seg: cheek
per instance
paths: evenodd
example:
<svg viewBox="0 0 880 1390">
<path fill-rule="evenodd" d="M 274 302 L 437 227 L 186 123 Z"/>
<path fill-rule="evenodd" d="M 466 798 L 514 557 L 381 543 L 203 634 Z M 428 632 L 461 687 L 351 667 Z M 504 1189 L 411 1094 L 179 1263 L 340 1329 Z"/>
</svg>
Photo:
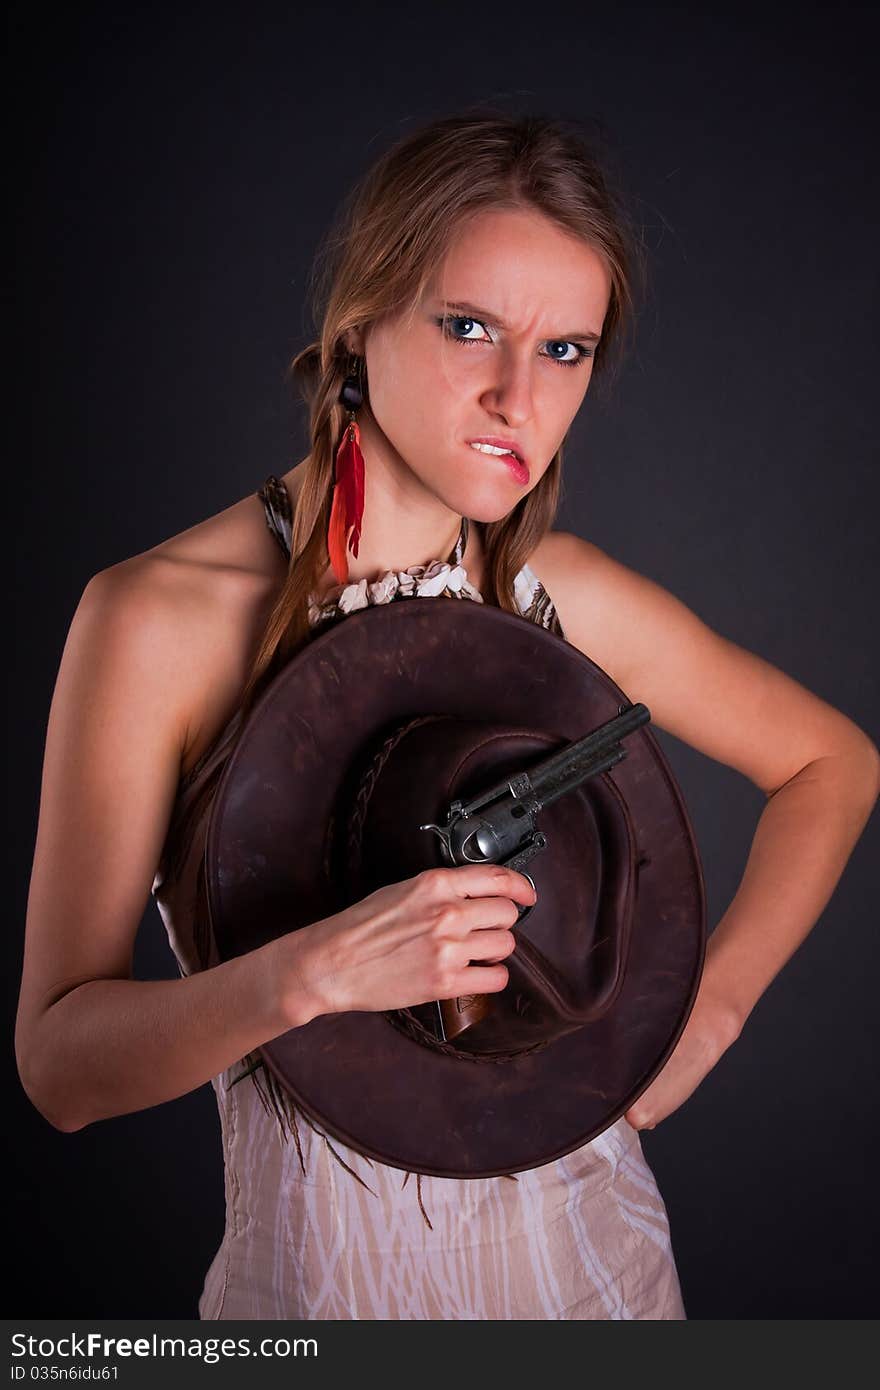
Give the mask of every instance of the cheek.
<svg viewBox="0 0 880 1390">
<path fill-rule="evenodd" d="M 429 339 L 413 342 L 400 365 L 400 388 L 406 397 L 405 408 L 408 413 L 415 415 L 427 422 L 433 421 L 438 424 L 454 409 L 470 397 L 478 386 L 478 373 L 476 363 L 460 360 L 466 357 L 467 351 Z"/>
<path fill-rule="evenodd" d="M 405 458 L 417 454 L 426 439 L 430 439 L 437 431 L 438 411 L 435 391 L 429 377 L 413 362 L 397 358 L 382 364 L 370 389 L 370 408 L 379 427 L 394 448 Z"/>
<path fill-rule="evenodd" d="M 376 351 L 370 363 L 372 369 L 370 398 L 374 416 L 389 438 L 421 439 L 444 434 L 448 417 L 474 389 L 474 370 L 456 359 L 455 348 L 442 352 L 432 343 L 411 342 L 407 347 Z"/>
</svg>

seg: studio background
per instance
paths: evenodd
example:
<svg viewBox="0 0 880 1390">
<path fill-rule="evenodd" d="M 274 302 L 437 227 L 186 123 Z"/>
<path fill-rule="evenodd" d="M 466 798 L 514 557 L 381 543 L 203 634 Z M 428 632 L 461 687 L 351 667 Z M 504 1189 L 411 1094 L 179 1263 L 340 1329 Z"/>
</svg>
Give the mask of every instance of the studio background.
<svg viewBox="0 0 880 1390">
<path fill-rule="evenodd" d="M 15 1070 L 13 1035 L 48 707 L 68 625 L 88 578 L 227 507 L 307 452 L 306 414 L 283 378 L 288 359 L 311 338 L 305 298 L 309 263 L 340 198 L 381 149 L 425 120 L 475 102 L 594 120 L 606 134 L 645 234 L 651 283 L 632 354 L 607 401 L 591 388 L 567 449 L 559 528 L 577 532 L 678 595 L 714 629 L 780 667 L 880 739 L 877 691 L 876 212 L 872 21 L 868 9 L 801 8 L 794 29 L 763 10 L 569 6 L 505 13 L 463 5 L 358 7 L 79 8 L 38 29 L 33 8 L 13 5 L 15 324 L 8 522 L 13 558 L 14 657 L 9 685 L 11 910 L 6 936 L 8 1247 L 16 1259 L 8 1316 L 191 1317 L 224 1226 L 220 1125 L 210 1085 L 174 1102 L 63 1135 L 29 1104 Z M 877 817 L 873 817 L 816 929 L 753 1011 L 742 1036 L 687 1103 L 642 1140 L 667 1205 L 686 1309 L 692 1319 L 872 1317 L 877 1229 L 876 1139 Z M 682 785 L 704 860 L 711 930 L 736 892 L 764 798 L 750 782 L 660 731 L 658 736 Z M 152 902 L 139 929 L 135 974 L 175 979 L 177 969 Z"/>
</svg>

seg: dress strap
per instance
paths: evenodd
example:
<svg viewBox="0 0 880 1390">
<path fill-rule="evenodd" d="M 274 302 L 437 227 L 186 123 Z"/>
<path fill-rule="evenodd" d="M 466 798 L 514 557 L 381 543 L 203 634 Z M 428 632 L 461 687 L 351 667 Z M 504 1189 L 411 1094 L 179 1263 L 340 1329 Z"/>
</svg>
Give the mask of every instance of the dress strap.
<svg viewBox="0 0 880 1390">
<path fill-rule="evenodd" d="M 530 567 L 526 562 L 514 579 L 514 597 L 521 615 L 528 620 L 536 623 L 565 640 L 565 635 L 555 604 L 541 581 Z"/>
<path fill-rule="evenodd" d="M 458 539 L 448 559 L 448 563 L 457 565 L 461 563 L 467 546 L 469 531 L 469 522 L 467 517 L 462 517 L 462 522 Z"/>
<path fill-rule="evenodd" d="M 257 494 L 263 504 L 267 525 L 286 558 L 290 559 L 292 535 L 292 513 L 289 494 L 284 484 L 274 475 L 269 475 Z"/>
</svg>

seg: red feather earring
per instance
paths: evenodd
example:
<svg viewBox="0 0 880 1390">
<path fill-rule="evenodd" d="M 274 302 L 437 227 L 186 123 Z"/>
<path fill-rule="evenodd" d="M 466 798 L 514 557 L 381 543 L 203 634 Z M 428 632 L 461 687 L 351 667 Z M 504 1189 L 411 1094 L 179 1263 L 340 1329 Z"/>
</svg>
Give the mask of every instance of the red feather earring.
<svg viewBox="0 0 880 1390">
<path fill-rule="evenodd" d="M 363 403 L 363 395 L 358 377 L 351 373 L 344 380 L 339 399 L 349 412 L 349 418 L 337 449 L 335 460 L 335 482 L 327 540 L 329 558 L 338 583 L 346 583 L 348 578 L 347 548 L 357 558 L 364 503 L 365 479 L 364 459 L 360 446 L 360 432 L 354 413 Z"/>
</svg>

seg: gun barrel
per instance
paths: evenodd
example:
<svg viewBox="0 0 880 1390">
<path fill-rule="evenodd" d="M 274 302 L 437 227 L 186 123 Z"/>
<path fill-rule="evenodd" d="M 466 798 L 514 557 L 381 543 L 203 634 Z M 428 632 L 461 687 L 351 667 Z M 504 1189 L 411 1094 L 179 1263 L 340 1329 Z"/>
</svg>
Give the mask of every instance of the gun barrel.
<svg viewBox="0 0 880 1390">
<path fill-rule="evenodd" d="M 540 787 L 535 791 L 534 806 L 536 811 L 551 804 L 561 796 L 574 789 L 588 778 L 608 770 L 626 757 L 626 750 L 617 744 L 594 754 L 589 758 L 575 761 L 565 769 L 559 769 L 555 775 L 542 780 Z"/>
<path fill-rule="evenodd" d="M 534 789 L 538 791 L 544 779 L 552 778 L 559 768 L 572 762 L 602 755 L 614 745 L 650 720 L 650 713 L 644 704 L 635 704 L 630 708 L 602 725 L 579 740 L 573 742 L 545 758 L 527 773 Z"/>
<path fill-rule="evenodd" d="M 554 791 L 554 783 L 560 771 L 608 756 L 620 740 L 650 720 L 650 712 L 644 704 L 637 703 L 578 740 L 569 743 L 524 772 L 517 772 L 469 802 L 464 811 L 469 814 L 510 793 L 514 782 L 521 777 L 527 778 L 529 787 L 540 802 L 546 804 L 545 788 L 552 793 L 552 799 L 563 793 Z M 598 771 L 605 770 L 604 766 L 579 772 L 575 781 L 569 784 L 566 776 L 566 789 Z M 626 754 L 619 754 L 609 766 Z"/>
</svg>

